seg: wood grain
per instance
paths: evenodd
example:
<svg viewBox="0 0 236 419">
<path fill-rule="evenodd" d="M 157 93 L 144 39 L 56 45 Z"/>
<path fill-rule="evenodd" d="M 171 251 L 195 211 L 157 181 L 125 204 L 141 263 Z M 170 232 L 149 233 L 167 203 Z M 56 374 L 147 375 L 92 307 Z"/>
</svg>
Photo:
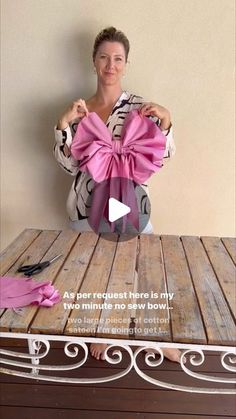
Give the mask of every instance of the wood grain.
<svg viewBox="0 0 236 419">
<path fill-rule="evenodd" d="M 168 235 L 170 236 L 161 235 L 161 239 L 167 283 L 167 291 L 174 294 L 173 299 L 170 303 L 172 309 L 170 312 L 173 337 L 173 342 L 184 342 L 201 343 L 206 344 L 207 342 L 200 311 L 194 290 L 185 255 L 180 237 Z"/>
<path fill-rule="evenodd" d="M 202 237 L 201 239 L 205 248 L 219 282 L 235 319 L 236 315 L 236 269 L 234 264 L 232 260 L 221 241 L 220 238 L 214 237 Z"/>
<path fill-rule="evenodd" d="M 50 324 L 48 321 L 48 308 L 41 308 L 38 312 L 29 330 L 33 333 L 44 333 L 63 334 L 66 323 L 71 310 L 69 308 L 65 308 L 64 303 L 68 304 L 76 302 L 76 294 L 80 287 L 91 258 L 98 239 L 97 235 L 92 232 L 82 233 L 79 237 L 67 258 L 61 270 L 54 281 L 54 287 L 59 291 L 62 298 L 61 302 L 50 308 Z M 66 292 L 68 294 L 63 298 Z"/>
<path fill-rule="evenodd" d="M 235 265 L 236 263 L 236 238 L 223 238 L 221 239 L 226 248 L 232 259 Z"/>
<path fill-rule="evenodd" d="M 50 280 L 59 291 L 63 300 L 51 308 L 33 306 L 23 307 L 19 315 L 10 309 L 5 310 L 1 317 L 1 331 L 64 334 L 72 335 L 144 339 L 150 341 L 205 343 L 230 346 L 235 344 L 235 325 L 232 312 L 235 314 L 235 299 L 234 290 L 235 268 L 233 262 L 235 241 L 231 238 L 224 238 L 185 236 L 181 238 L 174 236 L 142 235 L 138 237 L 131 237 L 128 241 L 120 240 L 117 234 L 105 234 L 98 236 L 91 232 L 80 233 L 69 230 L 60 231 L 48 230 L 43 231 L 30 229 L 24 231 L 2 254 L 3 269 L 4 275 L 22 277 L 16 270 L 23 264 L 30 264 L 50 259 L 59 253 L 63 256 L 39 274 L 33 277 L 35 281 Z M 80 307 L 64 306 L 64 303 L 77 303 Z M 173 299 L 168 301 L 166 292 L 174 295 Z M 162 306 L 157 308 L 157 304 L 165 304 L 169 302 L 169 308 Z M 110 292 L 111 298 L 105 299 Z"/>
<path fill-rule="evenodd" d="M 111 309 L 103 309 L 99 321 L 96 336 L 106 337 L 129 338 L 129 329 L 131 318 L 131 309 L 129 309 L 129 304 L 131 304 L 131 299 L 129 293 L 133 291 L 134 287 L 134 280 L 137 248 L 138 237 L 127 236 L 127 241 L 119 241 L 117 247 L 113 265 L 106 292 L 114 297 L 109 297 L 108 302 L 113 305 Z"/>
<path fill-rule="evenodd" d="M 109 386 L 89 384 L 89 386 L 83 385 L 72 385 L 56 386 L 52 384 L 40 385 L 35 381 L 29 385 L 25 384 L 18 385 L 16 384 L 6 384 L 2 386 L 1 393 L 2 404 L 23 407 L 34 407 L 40 405 L 42 407 L 47 407 L 49 413 L 53 408 L 62 409 L 60 408 L 68 409 L 68 414 L 71 409 L 86 410 L 92 407 L 92 410 L 97 411 L 106 410 L 111 412 L 111 419 L 113 411 L 119 411 L 121 418 L 129 419 L 128 412 L 137 412 L 141 413 L 148 412 L 157 414 L 156 418 L 160 418 L 162 413 L 181 413 L 183 418 L 189 418 L 189 415 L 201 415 L 204 419 L 210 414 L 218 418 L 221 415 L 230 415 L 235 419 L 235 399 L 234 395 L 190 394 L 192 393 L 182 394 L 177 391 L 161 390 L 155 388 L 149 391 L 145 391 L 142 389 L 132 389 L 128 381 L 125 388 L 116 387 L 111 389 Z"/>
<path fill-rule="evenodd" d="M 183 236 L 182 240 L 190 269 L 196 295 L 198 299 L 207 334 L 208 344 L 227 345 L 233 345 L 235 342 L 235 325 L 224 296 L 206 252 L 200 240 L 200 238 L 192 236 Z"/>
<path fill-rule="evenodd" d="M 77 301 L 77 303 L 80 307 L 73 309 L 69 317 L 64 333 L 70 335 L 95 336 L 97 327 L 101 312 L 101 308 L 94 308 L 95 304 L 101 305 L 105 303 L 104 298 L 95 295 L 106 292 L 108 282 L 113 263 L 117 245 L 118 235 L 106 233 L 100 236 L 91 260 L 87 270 L 82 284 L 78 291 L 82 294 L 91 295 L 90 298 L 81 296 Z"/>
<path fill-rule="evenodd" d="M 164 341 L 171 341 L 171 335 L 169 317 L 169 311 L 166 307 L 165 309 L 155 308 L 155 304 L 166 303 L 166 300 L 160 298 L 161 294 L 166 292 L 166 288 L 161 251 L 160 240 L 159 236 L 153 235 L 140 235 L 140 244 L 138 260 L 138 276 L 137 289 L 138 295 L 136 301 L 137 307 L 135 315 L 135 338 L 140 339 Z M 153 293 L 158 294 L 159 298 L 152 297 Z M 140 308 L 142 304 L 145 308 Z M 142 292 L 144 296 L 140 296 Z M 133 302 L 135 303 L 135 298 Z"/>
<path fill-rule="evenodd" d="M 41 230 L 27 229 L 26 229 L 4 250 L 1 252 L 0 259 L 0 275 L 3 276 L 11 267 L 22 254 L 31 244 L 41 232 Z"/>
<path fill-rule="evenodd" d="M 64 262 L 70 250 L 79 234 L 71 230 L 66 230 L 61 232 L 55 231 L 43 231 L 22 256 L 12 268 L 10 271 L 15 277 L 17 268 L 23 264 L 29 264 L 51 259 L 54 255 L 62 254 L 64 255 L 43 271 L 33 277 L 35 281 L 39 281 L 48 280 L 53 282 L 57 274 Z M 47 314 L 50 314 L 50 309 L 33 305 L 23 307 L 20 315 L 16 313 L 11 309 L 7 309 L 1 318 L 1 331 L 27 332 L 29 328 L 30 324 L 38 310 L 49 310 Z"/>
<path fill-rule="evenodd" d="M 128 419 L 172 419 L 171 416 L 173 416 L 173 419 L 184 419 L 183 414 L 174 414 L 174 416 L 170 413 L 163 414 L 157 413 L 152 413 L 126 412 L 114 411 L 99 410 L 100 411 L 92 410 L 66 409 L 54 408 L 56 409 L 50 409 L 50 419 L 79 419 L 100 419 L 121 419 L 121 417 Z M 48 409 L 39 407 L 27 407 L 3 406 L 1 409 L 2 418 L 7 419 L 15 419 L 17 415 L 19 418 L 29 419 L 39 419 L 46 418 L 48 413 Z M 216 416 L 200 415 L 191 415 L 187 414 L 189 415 L 184 417 L 187 419 L 215 419 Z M 222 416 L 217 414 L 217 419 L 229 419 L 233 416 Z M 173 404 L 170 410 L 174 409 Z M 103 408 L 106 409 L 106 406 Z"/>
</svg>

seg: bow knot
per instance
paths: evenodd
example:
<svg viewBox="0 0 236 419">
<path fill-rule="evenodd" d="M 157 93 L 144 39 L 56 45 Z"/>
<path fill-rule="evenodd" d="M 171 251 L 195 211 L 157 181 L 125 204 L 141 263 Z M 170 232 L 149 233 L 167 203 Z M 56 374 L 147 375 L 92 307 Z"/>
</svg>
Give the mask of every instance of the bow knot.
<svg viewBox="0 0 236 419">
<path fill-rule="evenodd" d="M 125 154 L 124 151 L 125 151 L 122 146 L 122 141 L 120 140 L 113 140 L 111 144 L 113 153 L 115 153 L 120 155 L 121 154 Z"/>
</svg>

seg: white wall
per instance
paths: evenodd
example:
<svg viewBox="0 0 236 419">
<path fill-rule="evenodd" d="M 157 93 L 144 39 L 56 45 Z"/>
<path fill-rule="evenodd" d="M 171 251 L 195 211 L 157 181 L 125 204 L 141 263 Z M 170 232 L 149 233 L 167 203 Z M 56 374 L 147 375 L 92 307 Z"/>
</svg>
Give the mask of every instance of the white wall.
<svg viewBox="0 0 236 419">
<path fill-rule="evenodd" d="M 43 228 L 64 228 L 67 224 L 65 203 L 72 179 L 59 168 L 52 154 L 53 140 L 53 127 L 58 117 L 69 103 L 77 97 L 88 98 L 95 90 L 95 80 L 91 56 L 94 37 L 104 26 L 113 25 L 125 32 L 131 42 L 130 64 L 124 81 L 123 88 L 164 106 L 171 111 L 177 149 L 176 157 L 151 179 L 152 219 L 156 233 L 186 235 L 208 235 L 231 236 L 235 235 L 234 155 L 234 0 L 130 0 L 2 0 L 2 161 L 1 165 L 2 173 L 2 237 L 1 246 L 5 247 L 12 239 L 26 227 Z"/>
</svg>

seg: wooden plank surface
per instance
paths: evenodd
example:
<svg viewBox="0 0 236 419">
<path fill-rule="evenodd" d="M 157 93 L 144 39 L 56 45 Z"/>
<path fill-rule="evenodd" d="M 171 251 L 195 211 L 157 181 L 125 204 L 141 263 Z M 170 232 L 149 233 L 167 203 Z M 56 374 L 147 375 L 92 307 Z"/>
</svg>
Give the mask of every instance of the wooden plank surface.
<svg viewBox="0 0 236 419">
<path fill-rule="evenodd" d="M 154 413 L 144 412 L 146 413 L 132 412 L 108 411 L 102 410 L 98 411 L 94 410 L 60 409 L 56 408 L 54 409 L 50 409 L 50 419 L 93 419 L 119 419 L 123 418 L 128 419 L 193 419 L 215 419 L 216 416 L 202 415 L 188 415 L 184 417 L 182 414 L 177 414 L 165 413 L 167 414 Z M 3 406 L 1 409 L 2 418 L 7 419 L 16 419 L 16 417 L 27 419 L 38 419 L 47 418 L 48 412 L 48 408 L 35 407 L 27 407 Z M 222 416 L 217 414 L 217 419 L 229 419 L 233 416 Z M 106 409 L 105 405 L 103 409 Z"/>
<path fill-rule="evenodd" d="M 202 315 L 204 320 L 208 341 L 209 344 L 224 345 L 235 345 L 235 325 L 228 306 L 211 264 L 204 248 L 199 238 L 192 236 L 183 236 L 182 239 L 191 274 Z"/>
<path fill-rule="evenodd" d="M 56 386 L 52 384 L 40 385 L 35 381 L 29 385 L 3 384 L 1 391 L 2 405 L 25 406 L 31 407 L 39 405 L 42 407 L 47 407 L 49 411 L 54 408 L 78 409 L 85 410 L 89 408 L 96 411 L 104 410 L 104 408 L 112 413 L 114 411 L 120 411 L 121 417 L 126 419 L 125 412 L 137 412 L 142 413 L 147 412 L 158 413 L 181 413 L 183 418 L 188 418 L 188 415 L 202 415 L 203 418 L 209 414 L 220 416 L 221 415 L 230 415 L 235 414 L 235 399 L 234 395 L 222 395 L 202 394 L 183 394 L 176 391 L 162 390 L 156 389 L 145 391 L 142 389 L 131 389 L 128 382 L 125 388 L 110 388 L 108 384 L 106 386 L 90 384 L 89 386 L 81 385 L 72 385 Z"/>
<path fill-rule="evenodd" d="M 130 298 L 130 293 L 132 293 L 134 288 L 135 272 L 137 248 L 138 241 L 137 237 L 127 236 L 128 240 L 118 241 L 116 252 L 106 292 L 108 297 L 107 302 L 112 305 L 112 308 L 102 310 L 97 329 L 96 336 L 106 337 L 129 338 L 129 331 L 132 309 L 128 307 L 132 302 L 132 295 Z"/>
<path fill-rule="evenodd" d="M 1 252 L 0 259 L 0 275 L 2 276 L 6 274 L 10 269 L 11 267 L 22 254 L 31 244 L 41 232 L 41 230 L 27 229 L 26 229 L 4 250 Z"/>
<path fill-rule="evenodd" d="M 173 342 L 186 342 L 207 344 L 207 341 L 200 311 L 194 290 L 183 247 L 179 237 L 178 236 L 162 235 L 161 239 L 166 276 L 168 293 L 173 294 L 173 298 L 170 302 L 172 309 L 170 312 L 173 337 Z"/>
<path fill-rule="evenodd" d="M 24 275 L 16 272 L 19 266 L 50 259 L 61 252 L 63 256 L 38 275 L 33 277 L 36 281 L 51 280 L 63 296 L 68 292 L 69 298 L 63 298 L 62 302 L 49 309 L 44 307 L 30 306 L 22 308 L 18 314 L 11 309 L 5 310 L 1 317 L 1 331 L 48 333 L 91 336 L 115 337 L 113 328 L 116 318 L 122 326 L 125 320 L 128 326 L 121 331 L 116 327 L 118 338 L 134 337 L 138 339 L 171 341 L 171 327 L 174 342 L 206 343 L 204 329 L 207 336 L 207 342 L 212 344 L 235 345 L 235 326 L 231 312 L 235 314 L 235 298 L 234 291 L 235 268 L 233 263 L 235 240 L 231 238 L 202 237 L 202 241 L 197 237 L 162 236 L 152 235 L 142 235 L 127 241 L 119 241 L 116 234 L 104 234 L 99 237 L 93 233 L 78 233 L 71 230 L 60 231 L 48 230 L 43 231 L 30 229 L 24 231 L 2 254 L 2 272 L 6 275 L 19 277 Z M 159 299 L 160 295 L 166 293 L 174 296 L 170 302 L 173 308 L 166 310 L 164 306 L 157 308 L 155 304 L 169 301 Z M 163 319 L 164 310 L 171 318 L 171 324 L 167 321 L 157 324 L 159 319 Z M 79 309 L 69 306 L 65 309 L 64 302 L 81 304 Z M 109 293 L 114 296 L 108 300 L 103 296 Z M 115 303 L 125 304 L 125 308 L 119 307 Z M 79 300 L 72 297 L 78 292 Z M 50 322 L 47 321 L 50 312 Z M 127 323 L 133 318 L 133 323 Z M 83 292 L 87 297 L 82 298 Z M 204 327 L 201 319 L 204 318 Z M 77 319 L 81 320 L 78 326 Z M 132 303 L 137 305 L 127 306 Z"/>
<path fill-rule="evenodd" d="M 166 303 L 166 298 L 162 299 L 161 295 L 166 292 L 166 287 L 164 275 L 159 236 L 153 235 L 140 235 L 140 245 L 138 259 L 138 271 L 137 296 L 136 303 L 138 306 L 135 313 L 135 338 L 140 339 L 164 341 L 171 341 L 171 335 L 169 317 L 169 310 L 166 308 L 156 308 L 156 305 Z"/>
<path fill-rule="evenodd" d="M 221 239 L 226 248 L 232 259 L 235 265 L 236 263 L 236 238 L 223 238 Z"/>
<path fill-rule="evenodd" d="M 67 258 L 63 267 L 54 281 L 54 286 L 60 293 L 62 297 L 62 301 L 50 308 L 50 324 L 48 321 L 48 312 L 47 308 L 41 308 L 38 312 L 29 330 L 33 333 L 42 333 L 63 334 L 64 329 L 69 315 L 71 311 L 69 305 L 76 302 L 76 295 L 80 287 L 95 247 L 98 240 L 98 236 L 92 232 L 90 233 L 81 233 L 79 237 Z M 76 324 L 74 324 L 74 328 L 76 328 Z M 70 324 L 72 329 L 73 324 Z"/>
<path fill-rule="evenodd" d="M 53 263 L 50 266 L 40 273 L 34 276 L 35 281 L 49 280 L 53 282 L 57 274 L 64 262 L 70 250 L 79 234 L 71 230 L 66 230 L 61 232 L 57 231 L 43 231 L 38 237 L 20 258 L 14 266 L 10 269 L 9 274 L 16 276 L 17 268 L 23 264 L 30 264 L 51 259 L 54 255 L 62 254 L 63 256 Z M 38 310 L 49 310 L 48 315 L 50 312 L 50 308 L 39 307 L 34 305 L 29 305 L 31 306 L 23 307 L 20 314 L 15 313 L 12 309 L 7 309 L 1 317 L 1 331 L 23 332 L 27 332 L 30 324 Z"/>
<path fill-rule="evenodd" d="M 64 333 L 67 335 L 95 336 L 98 323 L 103 305 L 106 303 L 103 298 L 102 294 L 106 292 L 107 286 L 115 255 L 117 245 L 118 235 L 106 233 L 100 236 L 82 284 L 78 291 L 82 295 L 77 301 L 77 306 L 72 311 L 69 317 Z M 76 325 L 74 331 L 71 326 L 72 324 Z"/>
<path fill-rule="evenodd" d="M 221 241 L 220 238 L 214 237 L 201 237 L 201 239 L 205 248 L 219 282 L 235 319 L 236 317 L 236 268 L 232 260 Z"/>
</svg>

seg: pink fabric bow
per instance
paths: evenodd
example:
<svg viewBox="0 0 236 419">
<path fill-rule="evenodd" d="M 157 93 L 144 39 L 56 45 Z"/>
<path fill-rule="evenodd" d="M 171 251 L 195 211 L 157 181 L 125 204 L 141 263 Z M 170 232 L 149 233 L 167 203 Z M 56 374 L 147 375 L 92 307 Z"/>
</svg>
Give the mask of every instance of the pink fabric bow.
<svg viewBox="0 0 236 419">
<path fill-rule="evenodd" d="M 88 172 L 97 184 L 93 189 L 92 204 L 90 216 L 90 223 L 97 232 L 100 220 L 103 216 L 108 220 L 108 201 L 110 197 L 120 200 L 126 205 L 131 206 L 131 212 L 126 216 L 138 230 L 138 210 L 135 192 L 135 184 L 141 184 L 146 181 L 149 177 L 161 167 L 166 146 L 166 138 L 156 124 L 148 118 L 140 116 L 137 110 L 133 110 L 127 116 L 123 126 L 120 140 L 113 139 L 111 133 L 105 124 L 95 112 L 92 112 L 79 123 L 71 148 L 71 152 L 74 158 L 80 161 L 80 170 Z M 123 227 L 126 221 L 125 216 Z"/>
<path fill-rule="evenodd" d="M 50 307 L 57 303 L 61 300 L 58 290 L 56 290 L 50 281 L 39 282 L 34 280 L 30 278 L 6 277 L 0 277 L 0 308 L 13 308 L 22 307 L 26 306 L 30 304 L 35 304 L 41 306 Z"/>
</svg>

